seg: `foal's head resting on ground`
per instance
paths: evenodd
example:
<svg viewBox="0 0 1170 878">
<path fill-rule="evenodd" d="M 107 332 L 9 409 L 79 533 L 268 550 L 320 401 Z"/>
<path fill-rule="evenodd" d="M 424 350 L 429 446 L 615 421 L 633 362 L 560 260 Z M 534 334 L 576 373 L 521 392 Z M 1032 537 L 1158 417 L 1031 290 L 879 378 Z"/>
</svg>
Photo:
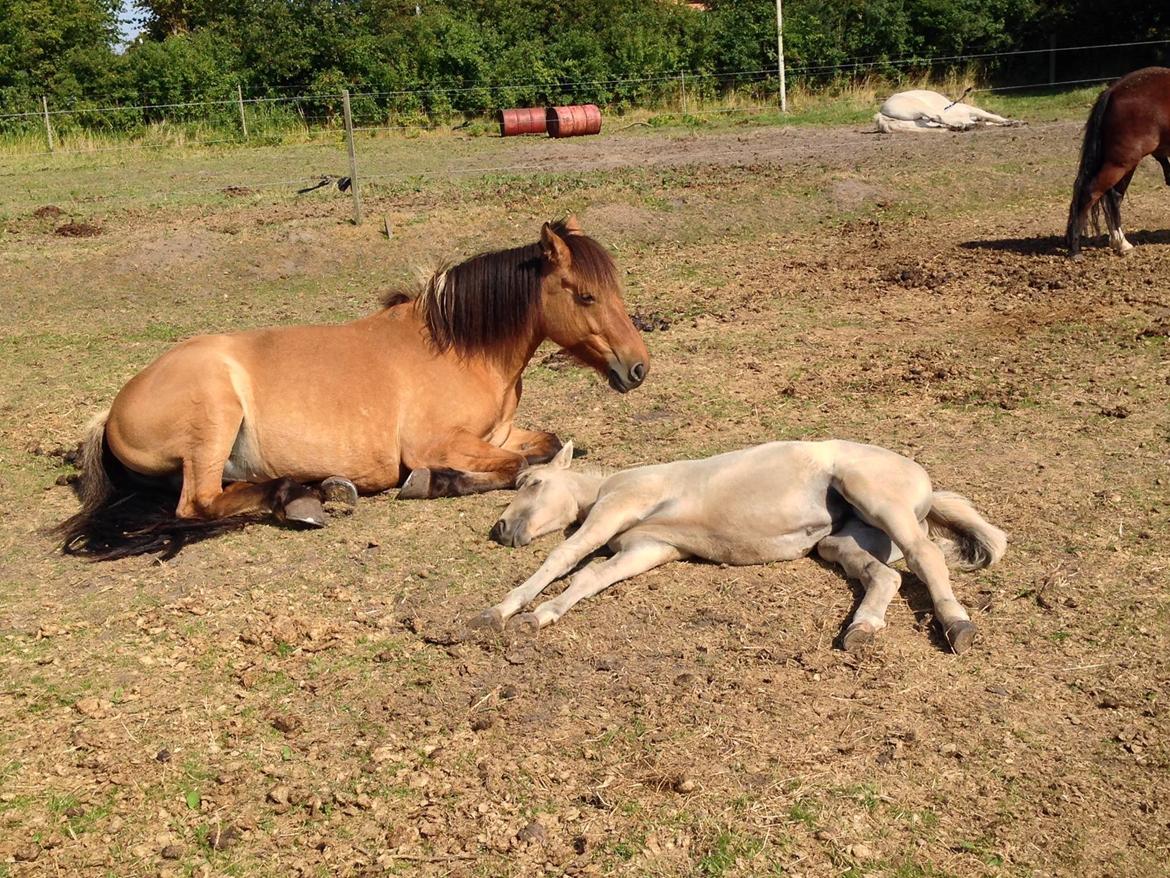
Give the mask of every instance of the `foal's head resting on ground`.
<svg viewBox="0 0 1170 878">
<path fill-rule="evenodd" d="M 522 471 L 517 480 L 517 493 L 490 532 L 491 539 L 503 545 L 516 547 L 526 545 L 535 539 L 552 532 L 561 531 L 584 516 L 595 500 L 602 477 L 571 471 L 573 444 L 570 440 L 549 463 L 532 466 Z"/>
</svg>

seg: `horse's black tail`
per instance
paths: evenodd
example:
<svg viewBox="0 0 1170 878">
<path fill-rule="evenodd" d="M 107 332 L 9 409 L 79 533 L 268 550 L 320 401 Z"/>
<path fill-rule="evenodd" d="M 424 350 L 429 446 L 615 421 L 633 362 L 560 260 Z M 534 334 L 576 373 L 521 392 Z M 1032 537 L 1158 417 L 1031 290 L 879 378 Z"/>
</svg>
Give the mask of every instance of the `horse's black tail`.
<svg viewBox="0 0 1170 878">
<path fill-rule="evenodd" d="M 82 441 L 80 460 L 82 471 L 76 487 L 82 507 L 74 515 L 52 528 L 51 533 L 61 540 L 61 551 L 94 561 L 111 560 L 138 555 L 158 553 L 163 561 L 172 558 L 184 545 L 227 531 L 241 528 L 252 520 L 245 516 L 210 521 L 179 519 L 174 512 L 176 497 L 174 492 L 161 486 L 133 482 L 125 468 L 111 452 L 105 438 L 105 426 L 108 412 L 104 412 L 91 422 Z"/>
<path fill-rule="evenodd" d="M 1100 93 L 1093 106 L 1085 126 L 1078 170 L 1074 184 L 1066 235 L 1066 242 L 1071 253 L 1075 255 L 1080 249 L 1080 238 L 1084 230 L 1082 214 L 1089 200 L 1092 183 L 1103 164 L 1104 153 L 1103 122 L 1111 99 L 1112 87 Z M 1098 202 L 1092 209 L 1092 218 L 1095 228 L 1099 230 L 1100 206 Z"/>
</svg>

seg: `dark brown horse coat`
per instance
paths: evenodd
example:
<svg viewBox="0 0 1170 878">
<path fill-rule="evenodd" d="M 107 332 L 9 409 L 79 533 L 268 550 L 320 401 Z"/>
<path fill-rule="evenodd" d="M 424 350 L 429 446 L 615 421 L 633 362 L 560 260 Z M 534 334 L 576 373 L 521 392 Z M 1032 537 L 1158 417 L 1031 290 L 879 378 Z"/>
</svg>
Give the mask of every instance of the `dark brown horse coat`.
<svg viewBox="0 0 1170 878">
<path fill-rule="evenodd" d="M 1152 155 L 1161 165 L 1167 185 L 1170 185 L 1170 68 L 1152 67 L 1136 71 L 1124 77 L 1102 93 L 1094 104 L 1085 128 L 1079 168 L 1071 201 L 1066 236 L 1070 254 L 1079 255 L 1081 238 L 1088 217 L 1103 210 L 1110 235 L 1110 244 L 1121 254 L 1133 249 L 1121 228 L 1120 206 L 1138 164 L 1146 155 Z"/>
</svg>

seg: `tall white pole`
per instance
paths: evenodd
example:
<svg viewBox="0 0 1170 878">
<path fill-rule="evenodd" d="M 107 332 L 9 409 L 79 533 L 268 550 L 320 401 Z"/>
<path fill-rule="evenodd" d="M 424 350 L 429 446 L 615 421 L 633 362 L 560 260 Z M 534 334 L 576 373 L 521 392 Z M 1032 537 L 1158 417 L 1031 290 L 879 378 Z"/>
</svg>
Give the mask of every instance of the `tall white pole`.
<svg viewBox="0 0 1170 878">
<path fill-rule="evenodd" d="M 778 66 L 780 89 L 780 97 L 782 113 L 787 113 L 787 106 L 783 38 L 782 0 L 776 0 L 777 34 L 778 58 Z"/>
</svg>

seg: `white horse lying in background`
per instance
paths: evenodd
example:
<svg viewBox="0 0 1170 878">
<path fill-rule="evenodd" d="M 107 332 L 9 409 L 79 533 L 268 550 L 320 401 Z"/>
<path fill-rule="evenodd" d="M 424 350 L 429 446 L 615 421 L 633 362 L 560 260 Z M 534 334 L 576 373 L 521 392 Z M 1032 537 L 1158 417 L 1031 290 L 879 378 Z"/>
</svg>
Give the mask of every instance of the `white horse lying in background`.
<svg viewBox="0 0 1170 878">
<path fill-rule="evenodd" d="M 998 562 L 1006 547 L 1006 534 L 984 520 L 964 497 L 948 492 L 935 492 L 923 467 L 887 449 L 831 439 L 823 442 L 776 442 L 702 459 L 639 467 L 610 474 L 591 468 L 571 470 L 572 442 L 550 462 L 525 469 L 517 480 L 519 491 L 491 532 L 493 540 L 516 547 L 579 520 L 581 527 L 553 551 L 535 573 L 497 605 L 476 616 L 472 624 L 502 630 L 507 623 L 537 629 L 558 620 L 570 607 L 614 584 L 668 562 L 691 557 L 738 565 L 797 559 L 813 550 L 863 584 L 866 592 L 844 635 L 843 647 L 855 651 L 885 626 L 886 609 L 901 585 L 901 575 L 888 565 L 904 556 L 910 568 L 928 587 L 938 620 L 954 652 L 961 653 L 972 645 L 976 628 L 952 592 L 947 569 L 948 559 L 964 569 L 977 569 Z M 556 579 L 572 571 L 585 557 L 607 544 L 617 553 L 603 562 L 577 570 L 562 594 L 519 616 L 512 617 Z"/>
<path fill-rule="evenodd" d="M 894 131 L 943 130 L 961 131 L 981 126 L 1016 126 L 1024 123 L 1005 118 L 965 103 L 961 99 L 954 101 L 939 93 L 927 90 L 911 90 L 895 94 L 886 100 L 874 118 L 878 130 L 883 133 L 890 133 Z"/>
</svg>

